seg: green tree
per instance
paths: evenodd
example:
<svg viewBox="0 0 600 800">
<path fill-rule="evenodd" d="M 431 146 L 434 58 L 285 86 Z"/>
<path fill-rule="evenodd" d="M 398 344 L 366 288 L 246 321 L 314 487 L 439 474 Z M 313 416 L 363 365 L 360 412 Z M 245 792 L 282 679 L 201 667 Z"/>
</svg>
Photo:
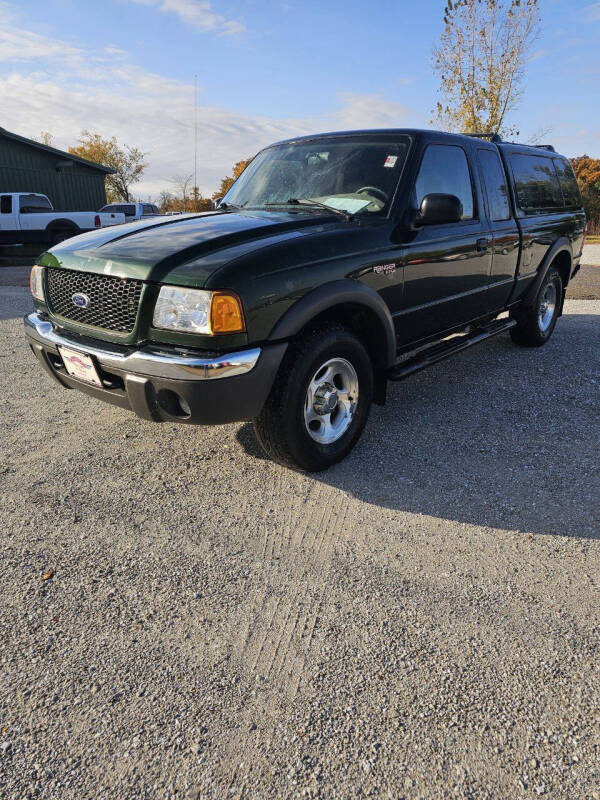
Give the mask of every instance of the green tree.
<svg viewBox="0 0 600 800">
<path fill-rule="evenodd" d="M 88 131 L 83 131 L 76 147 L 69 147 L 69 152 L 82 158 L 113 168 L 115 173 L 106 177 L 106 191 L 108 203 L 119 201 L 130 202 L 133 198 L 130 190 L 132 185 L 139 182 L 147 166 L 145 159 L 146 154 L 137 148 L 126 145 L 120 146 L 115 137 L 108 139 Z"/>
<path fill-rule="evenodd" d="M 505 127 L 505 120 L 508 113 L 514 109 L 520 98 L 526 60 L 538 32 L 540 24 L 538 0 L 447 0 L 444 12 L 444 28 L 438 45 L 433 51 L 433 65 L 440 78 L 440 99 L 434 112 L 434 121 L 446 129 L 468 133 L 484 132 L 497 133 L 516 133 Z"/>
</svg>

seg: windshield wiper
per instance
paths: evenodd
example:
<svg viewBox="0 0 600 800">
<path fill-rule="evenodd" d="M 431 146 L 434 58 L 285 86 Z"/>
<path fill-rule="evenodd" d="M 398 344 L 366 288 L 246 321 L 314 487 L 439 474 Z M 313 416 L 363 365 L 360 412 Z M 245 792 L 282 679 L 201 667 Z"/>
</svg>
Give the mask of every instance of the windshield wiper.
<svg viewBox="0 0 600 800">
<path fill-rule="evenodd" d="M 264 203 L 264 207 L 293 205 L 298 206 L 305 206 L 321 208 L 340 216 L 344 217 L 347 221 L 351 221 L 354 217 L 354 215 L 347 211 L 340 209 L 334 207 L 309 198 L 290 198 L 286 201 L 269 203 Z"/>
</svg>

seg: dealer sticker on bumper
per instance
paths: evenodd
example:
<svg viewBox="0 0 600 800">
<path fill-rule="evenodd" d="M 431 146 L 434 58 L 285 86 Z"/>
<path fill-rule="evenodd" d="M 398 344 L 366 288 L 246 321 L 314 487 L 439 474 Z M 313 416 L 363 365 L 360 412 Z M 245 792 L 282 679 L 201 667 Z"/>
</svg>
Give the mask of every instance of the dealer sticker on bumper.
<svg viewBox="0 0 600 800">
<path fill-rule="evenodd" d="M 102 383 L 91 357 L 88 355 L 63 347 L 58 347 L 59 351 L 66 369 L 70 376 L 78 379 L 101 387 Z"/>
</svg>

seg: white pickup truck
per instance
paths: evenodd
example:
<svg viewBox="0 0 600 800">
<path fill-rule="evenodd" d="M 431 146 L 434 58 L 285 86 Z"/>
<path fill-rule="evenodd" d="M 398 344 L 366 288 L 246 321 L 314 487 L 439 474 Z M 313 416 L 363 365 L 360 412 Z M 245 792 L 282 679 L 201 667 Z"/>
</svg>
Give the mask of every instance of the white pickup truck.
<svg viewBox="0 0 600 800">
<path fill-rule="evenodd" d="M 124 214 L 127 222 L 131 222 L 154 216 L 160 216 L 161 214 L 157 206 L 153 204 L 140 202 L 124 203 L 119 202 L 106 205 L 101 208 L 99 212 L 120 212 Z"/>
<path fill-rule="evenodd" d="M 0 245 L 39 243 L 46 243 L 52 245 L 78 234 L 99 228 L 124 223 L 126 215 L 116 212 L 105 213 L 92 211 L 82 212 L 56 212 L 46 195 L 34 193 L 0 193 Z"/>
</svg>

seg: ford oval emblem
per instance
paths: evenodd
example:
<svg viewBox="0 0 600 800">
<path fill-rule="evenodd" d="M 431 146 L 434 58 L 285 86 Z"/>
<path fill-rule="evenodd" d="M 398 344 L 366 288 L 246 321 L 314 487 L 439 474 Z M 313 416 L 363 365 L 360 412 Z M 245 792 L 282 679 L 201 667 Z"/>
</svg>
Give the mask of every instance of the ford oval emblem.
<svg viewBox="0 0 600 800">
<path fill-rule="evenodd" d="M 80 308 L 87 308 L 89 304 L 89 297 L 82 293 L 74 293 L 71 298 L 74 305 Z"/>
</svg>

